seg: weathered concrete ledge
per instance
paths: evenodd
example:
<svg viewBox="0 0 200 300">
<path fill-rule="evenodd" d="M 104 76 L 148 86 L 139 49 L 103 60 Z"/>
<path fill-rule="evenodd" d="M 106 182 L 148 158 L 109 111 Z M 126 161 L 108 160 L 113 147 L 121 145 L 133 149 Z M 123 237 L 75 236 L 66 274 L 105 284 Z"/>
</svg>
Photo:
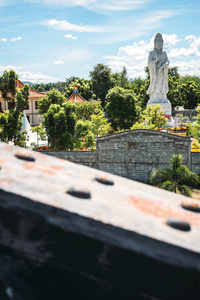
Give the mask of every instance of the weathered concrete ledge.
<svg viewBox="0 0 200 300">
<path fill-rule="evenodd" d="M 178 300 L 199 299 L 200 251 L 200 209 L 198 201 L 192 201 L 185 197 L 95 169 L 90 168 L 21 148 L 0 143 L 0 260 L 1 264 L 0 277 L 0 288 L 5 287 L 4 291 L 17 295 L 19 299 L 30 299 L 24 296 L 29 290 L 33 300 L 33 291 L 37 293 L 35 299 L 45 299 L 54 300 L 55 296 L 59 300 L 64 298 L 98 300 L 104 299 L 115 300 L 152 299 L 169 300 L 174 299 Z"/>
</svg>

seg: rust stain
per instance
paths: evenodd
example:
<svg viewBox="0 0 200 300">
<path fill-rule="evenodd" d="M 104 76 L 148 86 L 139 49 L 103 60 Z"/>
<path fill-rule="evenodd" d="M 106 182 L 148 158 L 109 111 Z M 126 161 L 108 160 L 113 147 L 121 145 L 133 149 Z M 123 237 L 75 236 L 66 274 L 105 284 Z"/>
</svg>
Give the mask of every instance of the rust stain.
<svg viewBox="0 0 200 300">
<path fill-rule="evenodd" d="M 144 213 L 148 214 L 155 217 L 164 218 L 170 217 L 174 218 L 178 218 L 182 221 L 187 221 L 192 225 L 200 225 L 200 216 L 192 212 L 186 211 L 176 208 L 171 207 L 164 203 L 150 200 L 148 200 L 130 195 L 129 198 L 131 203 L 138 209 Z"/>
<path fill-rule="evenodd" d="M 50 168 L 56 170 L 61 170 L 65 168 L 61 166 L 51 165 Z"/>
<path fill-rule="evenodd" d="M 44 164 L 35 163 L 27 162 L 23 164 L 23 167 L 28 170 L 44 173 L 50 175 L 56 175 L 56 173 L 51 170 L 53 168 L 50 166 L 48 166 Z"/>
<path fill-rule="evenodd" d="M 13 186 L 13 182 L 7 179 L 0 179 L 0 186 L 2 182 L 3 183 L 7 183 L 6 184 L 11 186 L 12 184 Z"/>
<path fill-rule="evenodd" d="M 0 163 L 2 163 L 6 161 L 6 158 L 0 158 Z"/>
<path fill-rule="evenodd" d="M 35 163 L 27 162 L 23 164 L 24 169 L 31 170 L 35 167 Z"/>
</svg>

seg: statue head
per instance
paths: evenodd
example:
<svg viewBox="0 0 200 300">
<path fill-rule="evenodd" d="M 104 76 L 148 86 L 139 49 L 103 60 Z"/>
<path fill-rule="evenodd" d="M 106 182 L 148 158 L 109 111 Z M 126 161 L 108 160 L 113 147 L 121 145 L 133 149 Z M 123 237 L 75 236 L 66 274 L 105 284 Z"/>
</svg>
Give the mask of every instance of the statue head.
<svg viewBox="0 0 200 300">
<path fill-rule="evenodd" d="M 158 32 L 159 33 L 156 33 L 154 40 L 154 49 L 161 50 L 163 47 L 163 41 L 162 34 Z"/>
</svg>

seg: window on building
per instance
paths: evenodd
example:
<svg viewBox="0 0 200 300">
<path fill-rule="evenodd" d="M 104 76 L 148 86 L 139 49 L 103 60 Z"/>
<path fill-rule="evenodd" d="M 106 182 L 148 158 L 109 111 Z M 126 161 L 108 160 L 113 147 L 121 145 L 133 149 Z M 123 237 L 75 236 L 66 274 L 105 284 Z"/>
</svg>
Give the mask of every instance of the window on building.
<svg viewBox="0 0 200 300">
<path fill-rule="evenodd" d="M 27 119 L 30 124 L 30 116 L 27 116 Z"/>
<path fill-rule="evenodd" d="M 2 111 L 2 103 L 0 101 L 0 111 Z"/>
<path fill-rule="evenodd" d="M 35 109 L 38 109 L 38 101 L 36 101 L 35 104 Z"/>
<path fill-rule="evenodd" d="M 26 110 L 29 110 L 29 101 L 26 107 Z"/>
<path fill-rule="evenodd" d="M 15 102 L 8 102 L 8 110 L 16 108 L 15 107 Z"/>
</svg>

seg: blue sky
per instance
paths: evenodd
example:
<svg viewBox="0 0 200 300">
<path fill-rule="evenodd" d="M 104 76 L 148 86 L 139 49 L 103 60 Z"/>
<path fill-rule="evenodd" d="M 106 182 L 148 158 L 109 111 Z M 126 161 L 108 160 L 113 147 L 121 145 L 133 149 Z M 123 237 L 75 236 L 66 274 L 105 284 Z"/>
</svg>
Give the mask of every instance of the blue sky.
<svg viewBox="0 0 200 300">
<path fill-rule="evenodd" d="M 188 74 L 200 76 L 200 0 L 194 0 L 105 0 L 0 0 L 0 74 L 6 69 L 14 68 L 22 81 L 28 80 L 32 82 L 51 82 L 62 81 L 72 76 L 76 76 L 87 79 L 95 64 L 103 63 L 109 66 L 113 72 L 122 70 L 124 65 L 127 69 L 129 78 L 144 77 L 144 68 L 147 64 L 148 53 L 153 47 L 153 38 L 156 32 L 160 31 L 164 38 L 164 47 L 170 61 L 170 66 L 178 66 L 180 75 Z"/>
</svg>

